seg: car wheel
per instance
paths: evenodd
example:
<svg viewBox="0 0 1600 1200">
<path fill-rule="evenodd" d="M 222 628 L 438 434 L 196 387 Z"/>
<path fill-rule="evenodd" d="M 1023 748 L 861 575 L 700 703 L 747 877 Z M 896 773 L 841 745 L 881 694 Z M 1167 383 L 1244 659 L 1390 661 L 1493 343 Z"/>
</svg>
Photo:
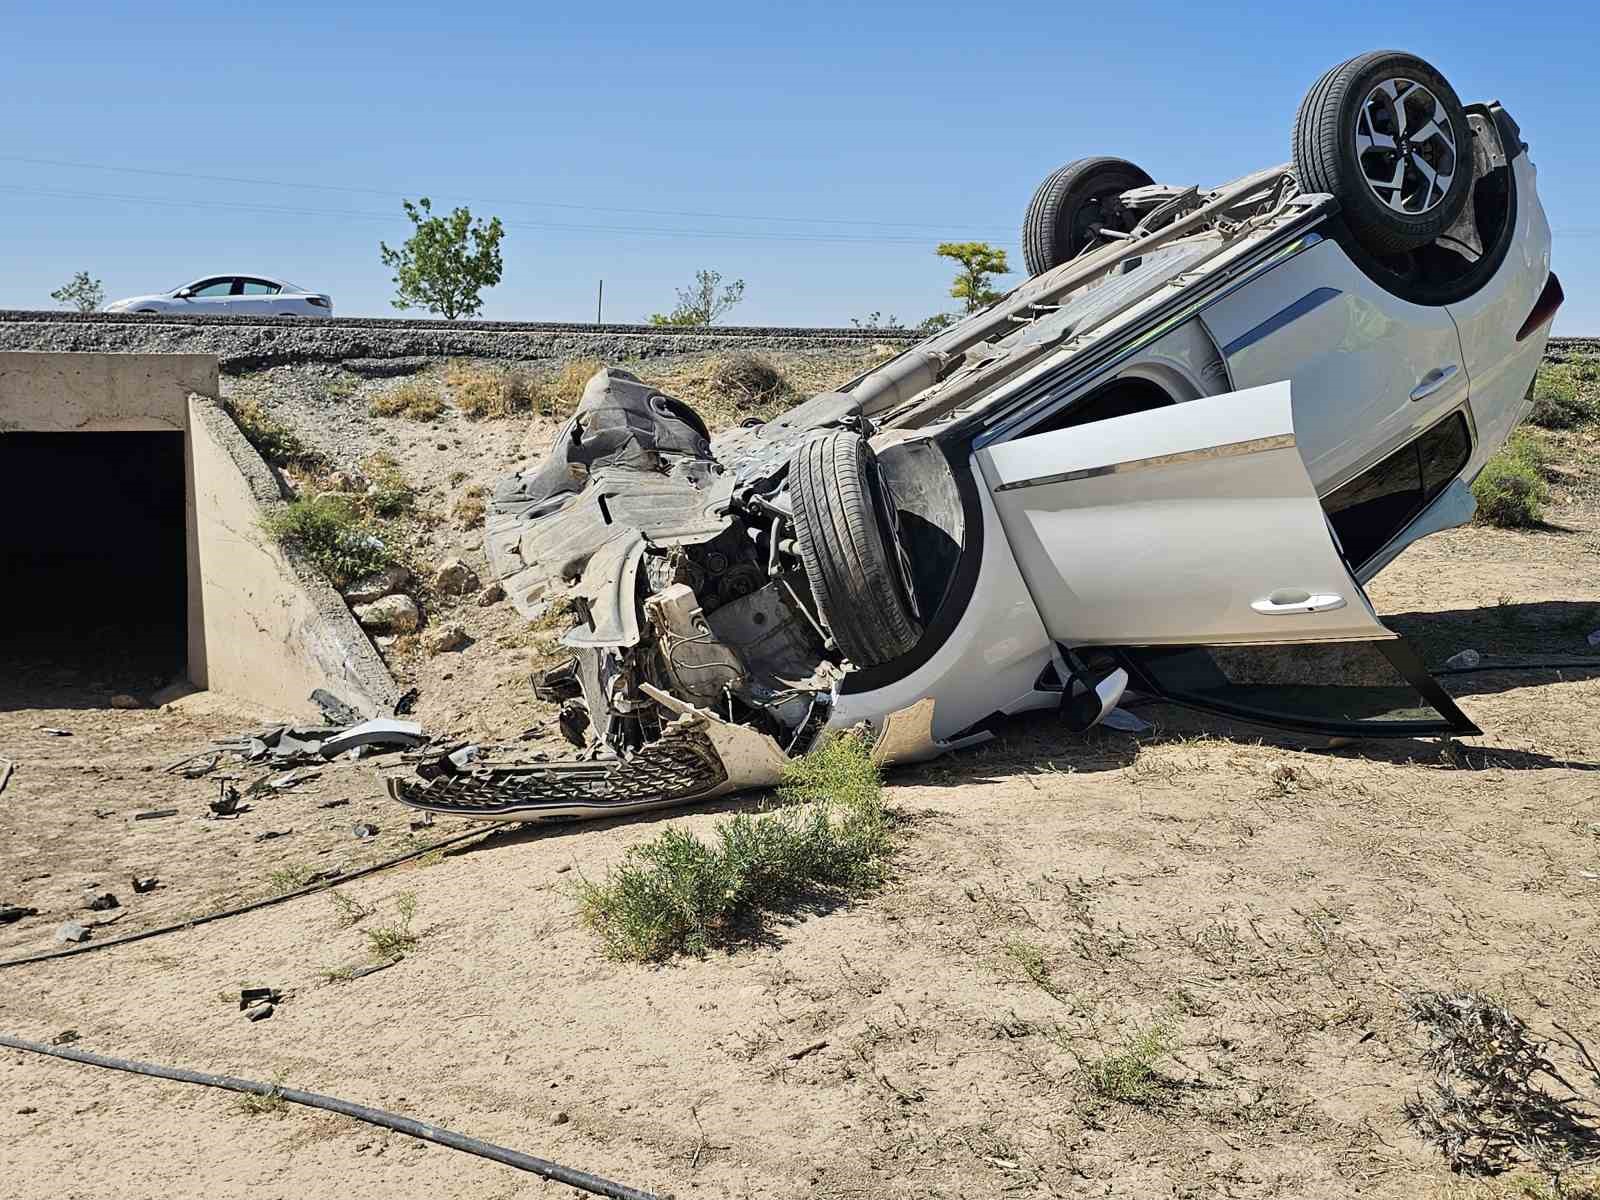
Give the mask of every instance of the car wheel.
<svg viewBox="0 0 1600 1200">
<path fill-rule="evenodd" d="M 1096 238 L 1092 227 L 1101 225 L 1127 233 L 1135 222 L 1115 201 L 1120 192 L 1152 184 L 1150 176 L 1135 164 L 1115 157 L 1094 157 L 1075 160 L 1059 168 L 1040 185 L 1028 206 L 1023 225 L 1024 260 L 1030 275 L 1038 275 L 1074 257 Z"/>
<path fill-rule="evenodd" d="M 874 455 L 865 439 L 854 433 L 837 432 L 818 435 L 804 442 L 791 461 L 790 484 L 794 499 L 798 550 L 823 620 L 844 654 L 857 666 L 877 666 L 907 653 L 920 639 L 921 629 L 911 606 L 902 568 L 891 538 L 886 537 L 881 485 Z"/>
<path fill-rule="evenodd" d="M 1465 204 L 1471 184 L 1473 158 L 1467 119 L 1457 95 L 1441 74 L 1417 56 L 1395 51 L 1374 51 L 1331 68 L 1307 92 L 1296 115 L 1292 159 L 1303 190 L 1329 193 L 1339 199 L 1347 226 L 1368 250 L 1383 256 L 1399 255 L 1432 241 L 1455 221 Z"/>
</svg>

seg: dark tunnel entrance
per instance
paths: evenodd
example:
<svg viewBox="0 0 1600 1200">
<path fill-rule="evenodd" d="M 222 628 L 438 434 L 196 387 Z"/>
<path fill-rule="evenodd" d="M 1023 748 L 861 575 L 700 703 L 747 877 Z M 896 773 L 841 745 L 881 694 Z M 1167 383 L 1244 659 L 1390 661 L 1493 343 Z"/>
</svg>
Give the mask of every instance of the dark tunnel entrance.
<svg viewBox="0 0 1600 1200">
<path fill-rule="evenodd" d="M 177 432 L 0 433 L 0 559 L 4 564 L 5 619 L 0 622 L 0 708 L 38 702 L 42 693 L 108 693 L 150 690 L 186 675 L 188 621 L 184 435 Z"/>
</svg>

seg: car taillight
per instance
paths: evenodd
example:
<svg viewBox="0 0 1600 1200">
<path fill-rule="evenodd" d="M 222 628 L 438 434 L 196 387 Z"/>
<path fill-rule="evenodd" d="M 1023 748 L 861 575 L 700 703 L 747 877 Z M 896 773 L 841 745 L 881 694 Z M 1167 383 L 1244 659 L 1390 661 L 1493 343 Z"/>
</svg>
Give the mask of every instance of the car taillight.
<svg viewBox="0 0 1600 1200">
<path fill-rule="evenodd" d="M 319 296 L 311 296 L 307 298 L 309 303 L 314 306 L 325 308 L 330 307 L 330 303 L 327 298 Z"/>
<path fill-rule="evenodd" d="M 1548 277 L 1547 282 L 1531 312 L 1516 335 L 1516 340 L 1520 342 L 1551 320 L 1564 300 L 1564 292 L 1556 274 L 1552 271 Z"/>
</svg>

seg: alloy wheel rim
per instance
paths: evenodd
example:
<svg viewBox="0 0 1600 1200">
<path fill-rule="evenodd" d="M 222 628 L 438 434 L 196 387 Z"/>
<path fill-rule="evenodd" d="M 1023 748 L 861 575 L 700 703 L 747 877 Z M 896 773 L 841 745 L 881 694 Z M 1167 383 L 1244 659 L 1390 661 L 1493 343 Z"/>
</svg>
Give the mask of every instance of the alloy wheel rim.
<svg viewBox="0 0 1600 1200">
<path fill-rule="evenodd" d="M 1354 131 L 1355 151 L 1363 178 L 1376 199 L 1387 208 L 1412 216 L 1423 216 L 1442 204 L 1457 171 L 1457 134 L 1440 100 L 1424 85 L 1405 78 L 1384 79 L 1371 90 L 1357 112 Z"/>
</svg>

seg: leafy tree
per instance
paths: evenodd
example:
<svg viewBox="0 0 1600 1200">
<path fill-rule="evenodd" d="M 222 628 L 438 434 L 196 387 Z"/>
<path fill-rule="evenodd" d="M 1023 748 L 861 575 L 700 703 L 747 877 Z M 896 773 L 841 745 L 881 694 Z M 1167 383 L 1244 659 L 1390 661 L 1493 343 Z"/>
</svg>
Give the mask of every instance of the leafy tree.
<svg viewBox="0 0 1600 1200">
<path fill-rule="evenodd" d="M 658 313 L 650 315 L 649 324 L 659 326 L 705 326 L 711 324 L 742 300 L 745 284 L 743 280 L 735 280 L 719 290 L 722 279 L 721 273 L 711 269 L 698 270 L 690 287 L 677 290 L 677 304 L 669 314 Z"/>
<path fill-rule="evenodd" d="M 458 206 L 447 216 L 433 216 L 429 199 L 423 196 L 416 204 L 403 200 L 404 211 L 415 227 L 413 234 L 398 251 L 380 242 L 382 262 L 393 270 L 397 294 L 392 306 L 402 310 L 418 306 L 453 320 L 461 316 L 475 316 L 482 310 L 481 291 L 499 284 L 503 268 L 500 246 L 504 230 L 499 218 L 476 222 L 467 208 Z"/>
<path fill-rule="evenodd" d="M 929 316 L 915 326 L 914 331 L 925 338 L 945 329 L 954 324 L 960 319 L 956 314 L 941 312 Z"/>
<path fill-rule="evenodd" d="M 990 276 L 1009 274 L 1006 251 L 982 242 L 946 242 L 939 245 L 936 250 L 937 255 L 955 261 L 961 268 L 950 290 L 951 296 L 964 301 L 967 313 L 976 312 L 1000 299 L 1001 293 L 989 286 Z"/>
<path fill-rule="evenodd" d="M 92 312 L 100 308 L 105 298 L 105 292 L 101 281 L 90 277 L 87 271 L 78 271 L 71 281 L 51 293 L 50 297 L 58 303 L 74 307 L 81 312 Z"/>
</svg>

